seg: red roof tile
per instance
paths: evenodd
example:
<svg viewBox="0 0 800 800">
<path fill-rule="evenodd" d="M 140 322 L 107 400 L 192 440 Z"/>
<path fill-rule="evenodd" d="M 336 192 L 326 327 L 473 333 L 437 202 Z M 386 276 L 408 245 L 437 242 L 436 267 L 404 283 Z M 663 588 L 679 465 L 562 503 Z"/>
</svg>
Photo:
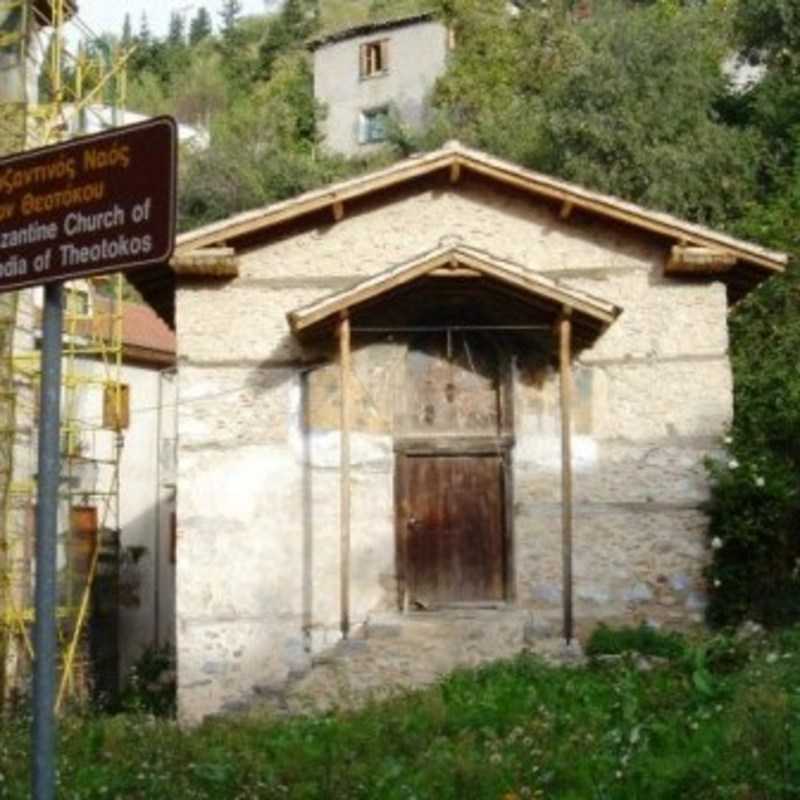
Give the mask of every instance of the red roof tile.
<svg viewBox="0 0 800 800">
<path fill-rule="evenodd" d="M 171 354 L 176 352 L 176 339 L 175 334 L 150 306 L 142 304 L 123 303 L 123 344 Z"/>
</svg>

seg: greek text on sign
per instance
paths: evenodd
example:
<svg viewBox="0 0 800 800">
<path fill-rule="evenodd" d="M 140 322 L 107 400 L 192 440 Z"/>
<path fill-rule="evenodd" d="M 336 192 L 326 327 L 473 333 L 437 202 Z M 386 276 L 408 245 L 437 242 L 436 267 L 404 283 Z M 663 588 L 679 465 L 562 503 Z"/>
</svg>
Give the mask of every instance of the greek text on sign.
<svg viewBox="0 0 800 800">
<path fill-rule="evenodd" d="M 95 274 L 118 271 L 168 261 L 174 249 L 175 232 L 176 126 L 171 118 L 162 117 L 0 160 L 0 291 Z"/>
</svg>

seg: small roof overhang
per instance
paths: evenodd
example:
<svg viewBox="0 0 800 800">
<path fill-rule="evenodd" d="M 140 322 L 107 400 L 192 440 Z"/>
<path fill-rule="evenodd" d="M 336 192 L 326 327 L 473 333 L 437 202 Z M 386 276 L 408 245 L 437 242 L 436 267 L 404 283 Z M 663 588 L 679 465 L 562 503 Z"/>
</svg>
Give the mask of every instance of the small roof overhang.
<svg viewBox="0 0 800 800">
<path fill-rule="evenodd" d="M 301 339 L 310 339 L 330 332 L 344 315 L 354 318 L 365 317 L 378 305 L 389 303 L 395 306 L 424 282 L 428 288 L 434 283 L 443 290 L 456 280 L 459 286 L 469 286 L 473 297 L 494 293 L 501 301 L 501 315 L 504 303 L 510 314 L 513 305 L 516 320 L 526 319 L 550 324 L 563 314 L 569 314 L 583 336 L 576 337 L 585 341 L 596 338 L 623 310 L 612 303 L 573 289 L 568 289 L 521 266 L 463 245 L 436 249 L 363 280 L 350 287 L 288 313 L 287 318 L 292 332 Z M 391 315 L 379 312 L 377 319 L 391 319 Z M 427 305 L 437 314 L 436 303 Z"/>
</svg>

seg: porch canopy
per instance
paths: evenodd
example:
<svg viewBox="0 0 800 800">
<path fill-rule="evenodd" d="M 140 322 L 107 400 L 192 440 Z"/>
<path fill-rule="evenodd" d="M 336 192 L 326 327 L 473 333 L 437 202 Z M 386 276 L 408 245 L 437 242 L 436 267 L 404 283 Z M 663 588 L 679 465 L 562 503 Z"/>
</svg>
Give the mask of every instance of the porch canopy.
<svg viewBox="0 0 800 800">
<path fill-rule="evenodd" d="M 343 637 L 348 638 L 350 627 L 350 538 L 351 516 L 350 457 L 351 400 L 351 340 L 353 333 L 375 334 L 398 333 L 447 328 L 480 329 L 541 341 L 543 330 L 556 339 L 560 373 L 562 466 L 562 543 L 563 635 L 568 644 L 573 638 L 571 405 L 572 401 L 571 359 L 574 349 L 589 344 L 616 319 L 622 310 L 613 304 L 557 283 L 486 253 L 461 245 L 445 246 L 358 282 L 349 288 L 288 313 L 290 329 L 303 341 L 333 335 L 339 337 L 340 388 L 340 626 Z"/>
<path fill-rule="evenodd" d="M 403 331 L 426 325 L 475 326 L 521 334 L 534 329 L 552 329 L 559 317 L 570 316 L 575 345 L 589 345 L 620 313 L 621 309 L 611 303 L 557 283 L 519 266 L 478 250 L 460 244 L 442 247 L 365 279 L 347 289 L 290 312 L 287 316 L 292 332 L 303 341 L 333 333 L 346 316 L 353 331 L 376 332 Z"/>
</svg>

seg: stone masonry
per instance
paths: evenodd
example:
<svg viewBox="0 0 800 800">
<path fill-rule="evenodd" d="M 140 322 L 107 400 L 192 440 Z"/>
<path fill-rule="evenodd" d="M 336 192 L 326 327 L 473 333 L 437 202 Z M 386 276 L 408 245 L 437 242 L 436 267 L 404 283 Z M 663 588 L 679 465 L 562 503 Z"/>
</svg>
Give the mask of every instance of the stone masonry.
<svg viewBox="0 0 800 800">
<path fill-rule="evenodd" d="M 179 704 L 184 721 L 250 703 L 260 692 L 282 692 L 291 677 L 308 673 L 313 659 L 339 642 L 338 572 L 339 446 L 335 341 L 304 348 L 289 332 L 285 313 L 449 242 L 460 242 L 622 307 L 623 313 L 575 363 L 574 472 L 576 618 L 582 631 L 598 620 L 684 625 L 700 621 L 705 600 L 701 572 L 706 559 L 702 505 L 708 493 L 702 460 L 716 450 L 732 415 L 732 377 L 727 353 L 726 294 L 722 283 L 665 278 L 666 246 L 646 235 L 597 220 L 561 220 L 544 204 L 471 179 L 441 191 L 415 187 L 363 206 L 334 225 L 303 226 L 240 253 L 240 277 L 225 283 L 195 282 L 178 285 L 177 324 L 180 363 L 178 591 Z M 560 428 L 557 374 L 551 363 L 514 354 L 513 534 L 510 614 L 522 613 L 540 636 L 558 635 L 561 612 Z M 403 341 L 368 342 L 354 338 L 354 370 L 356 378 L 352 464 L 353 510 L 351 616 L 356 627 L 375 615 L 396 613 L 393 418 Z"/>
</svg>

